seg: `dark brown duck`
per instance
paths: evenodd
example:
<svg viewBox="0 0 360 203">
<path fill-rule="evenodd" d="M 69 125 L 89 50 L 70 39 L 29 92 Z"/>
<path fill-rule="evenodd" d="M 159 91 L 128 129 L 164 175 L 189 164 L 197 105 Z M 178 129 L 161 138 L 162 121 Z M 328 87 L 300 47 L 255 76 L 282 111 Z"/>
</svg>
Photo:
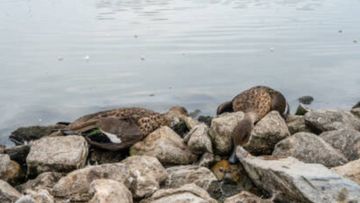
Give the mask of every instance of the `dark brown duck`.
<svg viewBox="0 0 360 203">
<path fill-rule="evenodd" d="M 264 117 L 268 113 L 271 111 L 278 111 L 284 118 L 288 115 L 289 111 L 289 107 L 284 96 L 280 92 L 273 89 L 269 87 L 263 86 L 256 86 L 244 91 L 233 98 L 233 100 L 224 103 L 219 106 L 217 110 L 217 115 L 221 114 L 225 112 L 234 112 L 241 111 L 245 113 L 245 118 L 237 124 L 232 134 L 234 146 L 234 151 L 229 160 L 231 163 L 236 162 L 235 150 L 236 146 L 240 145 L 241 146 L 245 145 L 248 141 L 255 123 Z"/>
</svg>

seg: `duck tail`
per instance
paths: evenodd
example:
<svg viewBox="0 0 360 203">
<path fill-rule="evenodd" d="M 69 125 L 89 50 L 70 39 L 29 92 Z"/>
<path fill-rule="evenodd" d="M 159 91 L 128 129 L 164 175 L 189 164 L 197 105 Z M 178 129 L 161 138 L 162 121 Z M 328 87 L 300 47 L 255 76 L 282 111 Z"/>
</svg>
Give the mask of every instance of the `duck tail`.
<svg viewBox="0 0 360 203">
<path fill-rule="evenodd" d="M 248 142 L 251 135 L 252 129 L 254 128 L 254 124 L 256 121 L 256 116 L 253 114 L 255 113 L 249 112 L 251 113 L 246 113 L 244 119 L 241 120 L 234 129 L 232 133 L 233 145 L 233 151 L 229 159 L 229 162 L 233 164 L 238 162 L 238 158 L 236 156 L 236 147 L 240 145 L 241 146 L 245 145 Z"/>
</svg>

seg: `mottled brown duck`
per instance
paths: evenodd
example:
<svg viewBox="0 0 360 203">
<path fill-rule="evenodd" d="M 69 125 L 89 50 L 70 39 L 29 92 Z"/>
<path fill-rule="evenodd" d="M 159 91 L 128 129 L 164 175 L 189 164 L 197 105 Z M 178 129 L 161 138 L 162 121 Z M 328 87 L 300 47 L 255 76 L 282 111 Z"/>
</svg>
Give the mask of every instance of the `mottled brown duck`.
<svg viewBox="0 0 360 203">
<path fill-rule="evenodd" d="M 101 148 L 114 151 L 124 149 L 129 147 L 135 143 L 141 140 L 146 136 L 161 126 L 170 126 L 173 118 L 170 113 L 172 111 L 162 114 L 143 108 L 138 108 L 135 107 L 131 108 L 120 108 L 86 115 L 70 123 L 66 130 L 66 134 L 78 134 L 85 135 L 92 131 L 97 130 L 107 137 L 108 141 L 105 142 L 90 138 L 92 136 L 84 136 L 91 145 Z"/>
<path fill-rule="evenodd" d="M 241 111 L 245 113 L 244 119 L 238 123 L 233 132 L 232 135 L 234 146 L 234 151 L 230 157 L 229 161 L 233 163 L 236 162 L 235 149 L 237 145 L 243 146 L 247 143 L 250 137 L 253 128 L 255 123 L 261 119 L 268 113 L 271 111 L 278 111 L 284 118 L 288 115 L 289 111 L 289 107 L 287 102 L 284 96 L 280 92 L 273 89 L 269 87 L 263 86 L 256 86 L 242 92 L 236 96 L 230 101 L 224 103 L 219 106 L 217 110 L 217 115 L 221 114 L 225 112 L 234 112 Z"/>
</svg>

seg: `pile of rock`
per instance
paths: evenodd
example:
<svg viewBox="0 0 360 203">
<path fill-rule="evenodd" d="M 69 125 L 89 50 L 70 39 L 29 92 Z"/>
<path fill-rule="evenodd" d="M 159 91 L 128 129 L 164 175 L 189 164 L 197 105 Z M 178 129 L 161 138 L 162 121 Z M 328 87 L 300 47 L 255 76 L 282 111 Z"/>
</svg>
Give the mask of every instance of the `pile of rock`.
<svg viewBox="0 0 360 203">
<path fill-rule="evenodd" d="M 84 137 L 78 135 L 58 136 L 52 134 L 54 126 L 37 128 L 31 127 L 28 135 L 25 128 L 16 131 L 17 135 L 12 137 L 20 146 L 0 149 L 0 203 L 17 202 L 49 203 L 54 202 L 89 202 L 93 203 L 130 202 L 152 203 L 189 202 L 306 202 L 360 202 L 360 106 L 349 111 L 339 110 L 313 110 L 307 109 L 304 115 L 291 115 L 286 121 L 275 111 L 269 113 L 256 124 L 246 145 L 236 149 L 240 164 L 231 165 L 227 160 L 233 148 L 231 134 L 238 122 L 244 119 L 244 113 L 240 112 L 222 114 L 212 119 L 209 126 L 188 116 L 180 116 L 188 132 L 182 137 L 171 128 L 166 126 L 159 128 L 126 150 L 112 152 L 90 146 Z M 18 137 L 19 133 L 25 137 Z"/>
</svg>

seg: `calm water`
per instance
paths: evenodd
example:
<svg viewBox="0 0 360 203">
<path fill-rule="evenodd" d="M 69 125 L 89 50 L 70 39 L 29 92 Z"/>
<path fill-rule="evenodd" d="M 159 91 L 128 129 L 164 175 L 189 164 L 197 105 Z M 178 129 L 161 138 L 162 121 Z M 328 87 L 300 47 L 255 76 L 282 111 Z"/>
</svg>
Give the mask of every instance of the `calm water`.
<svg viewBox="0 0 360 203">
<path fill-rule="evenodd" d="M 252 85 L 265 84 L 280 90 L 285 94 L 294 109 L 297 104 L 296 98 L 303 95 L 313 95 L 315 99 L 314 107 L 333 107 L 348 108 L 360 99 L 360 0 L 354 0 L 101 0 L 0 0 L 0 142 L 4 143 L 9 132 L 18 126 L 50 123 L 58 121 L 69 121 L 85 113 L 118 106 L 143 106 L 162 111 L 175 104 L 186 106 L 190 110 L 201 109 L 204 114 L 213 114 L 217 105 Z"/>
</svg>

